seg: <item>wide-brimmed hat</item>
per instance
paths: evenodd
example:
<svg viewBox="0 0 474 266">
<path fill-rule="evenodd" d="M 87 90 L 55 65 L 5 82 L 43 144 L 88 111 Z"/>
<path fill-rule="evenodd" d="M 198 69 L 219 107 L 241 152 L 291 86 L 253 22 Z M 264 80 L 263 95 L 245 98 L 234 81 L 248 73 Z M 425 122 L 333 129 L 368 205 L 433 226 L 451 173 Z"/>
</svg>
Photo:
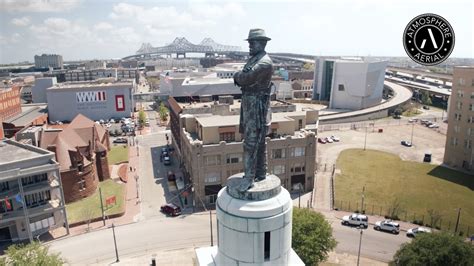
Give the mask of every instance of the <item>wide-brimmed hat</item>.
<svg viewBox="0 0 474 266">
<path fill-rule="evenodd" d="M 248 37 L 245 41 L 254 40 L 264 40 L 268 41 L 272 39 L 268 37 L 267 37 L 264 30 L 262 29 L 250 29 Z"/>
</svg>

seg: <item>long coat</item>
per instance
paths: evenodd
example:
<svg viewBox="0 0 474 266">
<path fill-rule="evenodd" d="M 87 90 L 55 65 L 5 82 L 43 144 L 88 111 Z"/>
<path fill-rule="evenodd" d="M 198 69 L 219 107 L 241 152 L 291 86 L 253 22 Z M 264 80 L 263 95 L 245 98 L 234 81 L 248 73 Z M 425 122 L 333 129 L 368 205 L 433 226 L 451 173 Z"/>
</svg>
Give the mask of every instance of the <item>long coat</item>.
<svg viewBox="0 0 474 266">
<path fill-rule="evenodd" d="M 244 133 L 246 127 L 254 127 L 258 130 L 262 129 L 265 126 L 269 126 L 271 122 L 270 99 L 270 87 L 273 70 L 273 65 L 272 61 L 266 52 L 262 51 L 249 59 L 242 71 L 237 72 L 234 76 L 234 83 L 242 88 L 242 98 L 240 116 L 239 132 Z"/>
</svg>

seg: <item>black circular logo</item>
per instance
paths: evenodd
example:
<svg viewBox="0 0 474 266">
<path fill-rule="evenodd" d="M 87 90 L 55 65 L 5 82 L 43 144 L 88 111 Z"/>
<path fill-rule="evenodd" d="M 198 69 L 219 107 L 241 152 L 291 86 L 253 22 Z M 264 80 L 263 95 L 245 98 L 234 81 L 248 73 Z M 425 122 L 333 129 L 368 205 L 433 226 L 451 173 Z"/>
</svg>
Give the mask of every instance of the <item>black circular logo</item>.
<svg viewBox="0 0 474 266">
<path fill-rule="evenodd" d="M 454 49 L 455 37 L 453 29 L 448 21 L 439 15 L 427 13 L 417 16 L 409 22 L 405 29 L 403 37 L 403 44 L 406 52 L 411 59 L 420 64 L 429 66 L 438 64 L 446 60 Z"/>
</svg>

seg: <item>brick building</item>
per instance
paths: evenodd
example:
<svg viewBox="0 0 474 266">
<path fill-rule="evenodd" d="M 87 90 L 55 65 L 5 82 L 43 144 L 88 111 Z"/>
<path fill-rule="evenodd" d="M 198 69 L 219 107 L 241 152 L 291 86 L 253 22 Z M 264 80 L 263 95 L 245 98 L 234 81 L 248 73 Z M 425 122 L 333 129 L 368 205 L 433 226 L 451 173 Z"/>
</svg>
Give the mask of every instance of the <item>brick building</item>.
<svg viewBox="0 0 474 266">
<path fill-rule="evenodd" d="M 0 121 L 4 121 L 17 115 L 21 113 L 20 87 L 21 86 L 14 86 L 10 88 L 0 88 Z"/>
<path fill-rule="evenodd" d="M 228 177 L 232 175 L 243 171 L 243 146 L 242 137 L 238 130 L 239 123 L 240 103 L 229 101 L 226 96 L 225 101 L 210 103 L 180 103 L 170 97 L 170 120 L 173 143 L 185 177 L 189 180 L 193 187 L 194 204 L 200 208 L 202 204 L 209 205 L 214 204 L 217 197 L 217 193 L 225 184 Z M 293 192 L 304 191 L 311 191 L 314 186 L 314 175 L 316 159 L 316 136 L 318 124 L 318 111 L 309 108 L 302 111 L 296 111 L 294 105 L 289 105 L 275 100 L 272 104 L 272 116 L 271 133 L 267 139 L 268 163 L 268 172 L 277 175 L 281 180 L 282 186 Z M 224 100 L 221 96 L 220 100 Z"/>
<path fill-rule="evenodd" d="M 40 140 L 40 147 L 54 152 L 60 165 L 61 178 L 66 202 L 73 202 L 92 195 L 96 190 L 99 182 L 110 178 L 110 174 L 108 165 L 107 152 L 110 150 L 109 137 L 107 130 L 79 113 L 65 129 L 58 129 L 42 130 Z"/>
</svg>

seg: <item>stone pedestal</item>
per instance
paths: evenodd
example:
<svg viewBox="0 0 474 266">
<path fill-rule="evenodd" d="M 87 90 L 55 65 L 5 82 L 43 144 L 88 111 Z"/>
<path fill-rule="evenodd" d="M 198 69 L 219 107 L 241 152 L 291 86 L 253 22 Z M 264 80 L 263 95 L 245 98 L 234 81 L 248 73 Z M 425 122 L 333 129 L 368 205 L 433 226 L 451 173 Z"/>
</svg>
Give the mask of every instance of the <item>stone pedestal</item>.
<svg viewBox="0 0 474 266">
<path fill-rule="evenodd" d="M 243 174 L 241 173 L 230 177 L 226 187 L 219 192 L 216 206 L 217 220 L 217 247 L 197 249 L 196 253 L 198 258 L 199 265 L 301 265 L 305 265 L 291 248 L 292 220 L 292 200 L 287 190 L 281 187 L 280 180 L 277 176 L 268 175 L 265 180 L 254 183 L 254 187 L 242 193 L 236 189 Z"/>
</svg>

